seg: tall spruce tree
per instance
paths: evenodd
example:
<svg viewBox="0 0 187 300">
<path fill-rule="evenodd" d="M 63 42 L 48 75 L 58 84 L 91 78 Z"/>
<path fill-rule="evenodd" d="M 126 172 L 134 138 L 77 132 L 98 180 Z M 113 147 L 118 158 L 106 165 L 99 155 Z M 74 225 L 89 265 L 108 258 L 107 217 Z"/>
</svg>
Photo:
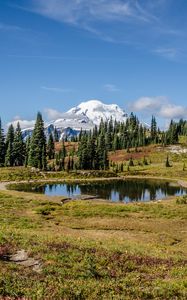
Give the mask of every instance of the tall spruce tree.
<svg viewBox="0 0 187 300">
<path fill-rule="evenodd" d="M 44 124 L 41 113 L 39 112 L 38 112 L 36 121 L 32 136 L 31 141 L 29 154 L 28 165 L 36 168 L 45 170 L 46 168 L 47 163 L 46 158 L 46 139 L 44 131 Z"/>
<path fill-rule="evenodd" d="M 46 170 L 47 168 L 47 157 L 46 148 L 46 144 L 44 144 L 42 150 L 42 167 L 41 165 L 42 170 Z"/>
<path fill-rule="evenodd" d="M 57 129 L 55 126 L 54 133 L 54 140 L 55 142 L 59 142 L 59 134 Z"/>
<path fill-rule="evenodd" d="M 2 127 L 1 118 L 0 120 L 0 167 L 4 166 L 5 160 L 5 139 L 4 132 Z"/>
<path fill-rule="evenodd" d="M 25 145 L 23 139 L 21 130 L 19 122 L 17 123 L 17 127 L 15 131 L 13 145 L 13 149 L 14 165 L 17 166 L 23 166 L 25 161 Z"/>
<path fill-rule="evenodd" d="M 27 167 L 28 163 L 29 153 L 30 151 L 31 137 L 29 136 L 26 141 L 25 150 L 25 167 Z"/>
<path fill-rule="evenodd" d="M 156 119 L 153 115 L 152 117 L 151 124 L 151 142 L 156 143 L 157 141 L 157 124 Z"/>
<path fill-rule="evenodd" d="M 64 141 L 63 139 L 62 144 L 62 155 L 61 155 L 64 159 L 66 157 L 67 153 Z"/>
<path fill-rule="evenodd" d="M 14 155 L 13 150 L 14 134 L 14 129 L 12 124 L 11 124 L 8 129 L 7 135 L 6 138 L 6 148 L 5 165 L 8 166 L 13 166 L 14 164 Z"/>
<path fill-rule="evenodd" d="M 47 150 L 48 158 L 50 159 L 54 159 L 55 153 L 55 148 L 54 139 L 52 133 L 50 133 L 47 145 Z"/>
<path fill-rule="evenodd" d="M 108 165 L 108 158 L 106 144 L 105 145 L 104 131 L 102 131 L 100 135 L 99 134 L 97 149 L 98 164 L 98 168 L 102 170 L 107 169 Z"/>
</svg>

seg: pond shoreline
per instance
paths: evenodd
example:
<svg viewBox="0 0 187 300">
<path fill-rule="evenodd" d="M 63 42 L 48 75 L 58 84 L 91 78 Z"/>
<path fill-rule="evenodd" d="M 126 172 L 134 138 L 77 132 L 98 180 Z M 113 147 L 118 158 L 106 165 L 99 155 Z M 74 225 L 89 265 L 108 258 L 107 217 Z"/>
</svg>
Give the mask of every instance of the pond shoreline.
<svg viewBox="0 0 187 300">
<path fill-rule="evenodd" d="M 121 177 L 101 178 L 95 178 L 89 179 L 91 178 L 71 179 L 51 179 L 45 180 L 47 179 L 41 179 L 16 181 L 12 181 L 0 182 L 0 191 L 11 191 L 32 193 L 32 191 L 21 191 L 14 189 L 14 185 L 12 188 L 7 187 L 10 185 L 23 184 L 60 184 L 60 183 L 64 184 L 68 184 L 95 183 L 104 182 L 125 181 L 131 179 L 156 180 L 173 182 L 175 184 L 180 187 L 187 188 L 187 181 L 177 179 L 169 178 L 164 178 L 149 176 L 145 177 L 139 176 L 119 176 Z M 68 197 L 68 198 L 64 196 L 65 198 L 61 200 L 61 203 L 63 203 L 75 200 L 101 200 L 100 197 L 91 195 L 88 198 L 88 195 L 81 194 L 76 197 Z M 155 199 L 155 201 L 160 201 L 164 199 L 161 196 L 160 199 Z M 102 201 L 109 201 L 109 200 L 102 198 Z M 56 196 L 54 195 L 47 195 L 50 197 Z"/>
<path fill-rule="evenodd" d="M 146 176 L 144 177 L 135 175 L 135 176 L 129 175 L 131 176 L 124 176 L 105 178 L 99 178 L 101 177 L 96 178 L 92 178 L 68 179 L 38 179 L 40 180 L 35 179 L 31 180 L 11 181 L 4 181 L 0 182 L 0 190 L 8 190 L 7 186 L 13 184 L 22 184 L 45 183 L 80 183 L 85 182 L 89 183 L 90 182 L 98 182 L 113 181 L 117 181 L 129 179 L 148 179 L 146 180 L 152 179 L 164 181 L 169 181 L 177 183 L 178 185 L 182 187 L 187 188 L 187 181 L 166 177 L 162 177 Z"/>
</svg>

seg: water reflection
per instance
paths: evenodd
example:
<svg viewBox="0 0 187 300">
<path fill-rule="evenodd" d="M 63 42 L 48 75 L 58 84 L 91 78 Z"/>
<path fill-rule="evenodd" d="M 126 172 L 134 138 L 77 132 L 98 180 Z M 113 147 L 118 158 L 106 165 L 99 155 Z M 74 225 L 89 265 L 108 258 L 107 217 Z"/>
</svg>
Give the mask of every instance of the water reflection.
<svg viewBox="0 0 187 300">
<path fill-rule="evenodd" d="M 61 195 L 69 197 L 75 197 L 80 194 L 96 196 L 99 198 L 107 199 L 113 201 L 129 202 L 136 201 L 147 201 L 154 200 L 162 198 L 166 198 L 168 196 L 172 196 L 186 194 L 186 190 L 179 186 L 175 186 L 169 182 L 163 181 L 153 180 L 127 179 L 129 180 L 122 181 L 104 182 L 84 184 L 56 184 L 34 185 L 30 185 L 26 184 L 22 185 L 18 185 L 18 189 L 23 191 L 41 193 L 48 195 Z"/>
</svg>

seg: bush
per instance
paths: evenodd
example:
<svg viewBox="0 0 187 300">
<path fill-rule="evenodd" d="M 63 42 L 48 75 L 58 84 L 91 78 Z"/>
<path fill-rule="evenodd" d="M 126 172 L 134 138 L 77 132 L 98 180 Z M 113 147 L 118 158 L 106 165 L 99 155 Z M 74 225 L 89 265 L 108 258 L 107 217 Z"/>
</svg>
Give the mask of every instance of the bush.
<svg viewBox="0 0 187 300">
<path fill-rule="evenodd" d="M 171 167 L 169 160 L 168 154 L 167 156 L 165 166 L 167 167 Z"/>
<path fill-rule="evenodd" d="M 46 206 L 38 209 L 37 208 L 37 213 L 43 215 L 45 215 L 46 216 L 51 214 L 51 212 L 55 211 L 55 207 Z"/>
<path fill-rule="evenodd" d="M 129 166 L 134 166 L 134 163 L 132 157 L 131 157 L 129 161 Z"/>
<path fill-rule="evenodd" d="M 179 204 L 187 204 L 187 195 L 184 196 L 176 200 L 176 203 Z"/>
</svg>

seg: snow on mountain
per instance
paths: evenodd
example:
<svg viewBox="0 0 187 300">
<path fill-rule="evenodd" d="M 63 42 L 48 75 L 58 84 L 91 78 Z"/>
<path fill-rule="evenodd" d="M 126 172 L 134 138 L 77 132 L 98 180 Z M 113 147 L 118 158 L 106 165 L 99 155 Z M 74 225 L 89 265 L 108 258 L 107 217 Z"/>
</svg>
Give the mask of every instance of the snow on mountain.
<svg viewBox="0 0 187 300">
<path fill-rule="evenodd" d="M 127 115 L 119 106 L 115 104 L 110 104 L 112 105 L 105 104 L 98 100 L 89 100 L 91 101 L 83 102 L 76 107 L 73 108 L 68 111 L 67 114 L 74 115 L 75 117 L 78 116 L 86 119 L 93 122 L 93 124 L 99 125 L 99 124 L 102 118 L 104 121 L 109 120 L 112 116 L 113 120 L 121 121 L 121 122 L 126 120 L 127 116 Z"/>
<path fill-rule="evenodd" d="M 51 132 L 53 133 L 55 128 L 57 129 L 60 139 L 67 137 L 69 138 L 76 135 L 82 130 L 88 130 L 92 129 L 95 125 L 99 125 L 102 118 L 105 121 L 110 120 L 111 116 L 113 120 L 116 120 L 122 122 L 126 121 L 127 115 L 118 105 L 114 104 L 108 105 L 110 104 L 105 104 L 98 100 L 89 100 L 91 101 L 84 102 L 73 108 L 64 113 L 62 118 L 45 123 L 45 130 L 47 137 Z M 23 134 L 24 138 L 32 134 L 32 128 L 27 128 L 23 130 Z"/>
</svg>

